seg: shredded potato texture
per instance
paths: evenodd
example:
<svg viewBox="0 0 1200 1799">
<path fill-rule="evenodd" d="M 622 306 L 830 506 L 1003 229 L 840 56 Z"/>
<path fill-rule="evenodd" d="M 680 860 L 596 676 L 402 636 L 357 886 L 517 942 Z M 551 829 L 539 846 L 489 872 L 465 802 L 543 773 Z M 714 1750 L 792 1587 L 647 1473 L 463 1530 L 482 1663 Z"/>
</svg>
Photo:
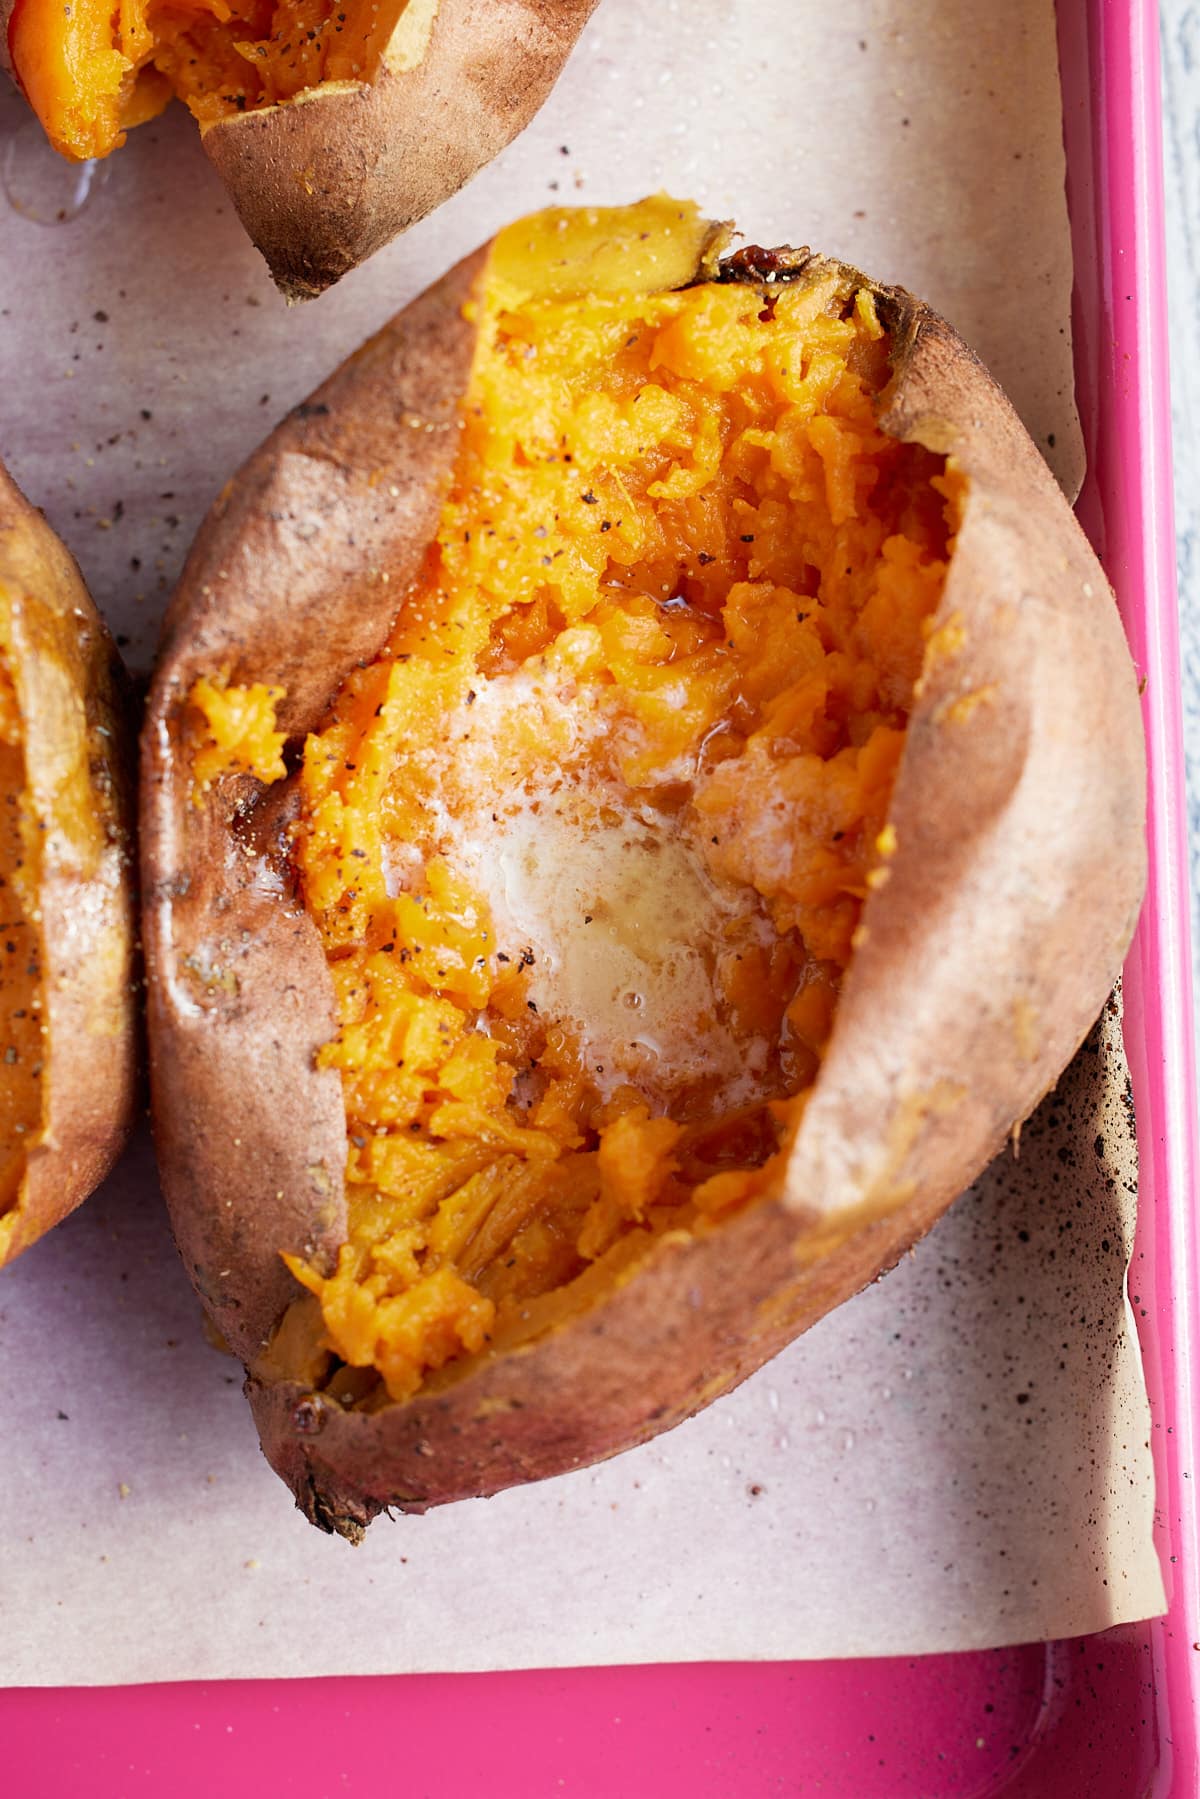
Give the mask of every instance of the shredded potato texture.
<svg viewBox="0 0 1200 1799">
<path fill-rule="evenodd" d="M 124 141 L 125 131 L 159 114 L 176 95 L 202 124 L 290 101 L 327 83 L 368 83 L 376 77 L 398 27 L 417 53 L 424 47 L 436 8 L 433 0 L 123 0 L 115 7 L 92 0 L 15 0 L 10 31 L 11 54 L 19 80 L 55 149 L 74 159 L 105 156 Z"/>
<path fill-rule="evenodd" d="M 326 948 L 340 1028 L 320 1060 L 342 1076 L 348 1125 L 349 1237 L 333 1270 L 288 1260 L 305 1289 L 286 1330 L 338 1398 L 367 1405 L 408 1398 L 440 1367 L 553 1322 L 604 1269 L 615 1278 L 660 1231 L 706 1229 L 768 1188 L 820 1063 L 867 892 L 896 846 L 887 815 L 914 689 L 952 546 L 960 482 L 940 459 L 881 433 L 874 402 L 888 375 L 888 342 L 867 289 L 848 299 L 835 274 L 773 290 L 715 282 L 649 297 L 528 295 L 495 268 L 486 289 L 455 477 L 422 578 L 403 604 L 386 653 L 350 676 L 304 753 L 293 847 L 304 903 Z"/>
</svg>

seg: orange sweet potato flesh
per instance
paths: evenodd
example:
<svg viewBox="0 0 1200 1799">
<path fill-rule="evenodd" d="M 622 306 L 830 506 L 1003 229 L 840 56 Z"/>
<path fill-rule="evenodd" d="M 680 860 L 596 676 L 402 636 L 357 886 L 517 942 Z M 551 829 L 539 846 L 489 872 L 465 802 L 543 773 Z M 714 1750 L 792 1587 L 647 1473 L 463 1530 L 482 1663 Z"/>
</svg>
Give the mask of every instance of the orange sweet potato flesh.
<svg viewBox="0 0 1200 1799">
<path fill-rule="evenodd" d="M 1133 928 L 1143 883 L 1141 742 L 1135 682 L 1107 584 L 1060 493 L 1005 400 L 949 327 L 914 299 L 806 252 L 743 252 L 717 265 L 720 235 L 659 204 L 530 221 L 461 265 L 346 364 L 249 462 L 202 530 L 169 615 L 144 738 L 142 819 L 154 1106 L 166 1191 L 188 1269 L 213 1317 L 242 1357 L 265 1451 L 313 1522 L 352 1537 L 385 1505 L 416 1509 L 570 1469 L 651 1436 L 713 1399 L 890 1263 L 930 1225 L 1052 1085 L 1101 1007 Z M 436 846 L 409 777 L 379 791 L 402 871 L 363 900 L 350 845 L 320 820 L 350 821 L 375 718 L 419 719 L 420 629 L 474 628 L 459 577 L 449 527 L 502 502 L 470 455 L 502 433 L 517 400 L 477 424 L 482 347 L 499 303 L 513 316 L 531 289 L 582 321 L 656 318 L 650 362 L 627 363 L 635 391 L 678 399 L 695 379 L 696 317 L 735 310 L 769 344 L 810 301 L 827 336 L 860 343 L 804 430 L 827 449 L 864 392 L 862 488 L 845 503 L 913 532 L 915 562 L 937 579 L 904 625 L 905 585 L 845 616 L 870 653 L 838 649 L 833 565 L 797 511 L 774 552 L 705 534 L 746 506 L 766 519 L 771 480 L 732 462 L 731 407 L 755 409 L 763 393 L 729 390 L 717 462 L 736 481 L 667 553 L 686 567 L 663 615 L 671 642 L 646 658 L 646 606 L 619 582 L 622 551 L 599 565 L 610 598 L 575 617 L 569 577 L 512 567 L 494 624 L 444 669 L 486 706 L 497 685 L 600 624 L 603 703 L 651 710 L 663 668 L 679 677 L 650 749 L 726 681 L 709 799 L 693 781 L 658 834 L 660 850 L 693 815 L 717 825 L 709 873 L 767 921 L 777 947 L 717 1010 L 774 1043 L 748 1131 L 729 1128 L 711 1084 L 663 1090 L 634 1068 L 620 1090 L 603 1092 L 568 1030 L 553 1038 L 551 1080 L 489 1088 L 478 1070 L 548 1054 L 536 971 L 512 976 L 478 935 L 496 924 L 453 866 L 452 704 L 432 731 Z M 483 1232 L 493 1259 L 462 1249 L 438 1200 L 402 1217 L 379 1149 L 409 1132 L 430 1169 L 491 1142 L 486 1164 L 551 1154 L 565 1172 L 541 1183 L 541 1236 Z M 478 1010 L 494 1048 L 434 1051 L 415 1087 L 352 1053 L 364 981 L 449 1033 Z M 774 601 L 741 638 L 729 607 L 765 576 L 820 615 L 822 646 Z M 847 698 L 804 712 L 787 660 L 841 655 Z M 869 821 L 819 851 L 799 776 Z M 901 737 L 870 811 L 837 770 L 865 763 L 890 732 Z M 385 923 L 399 919 L 408 950 L 436 956 L 435 972 L 384 979 Z M 609 464 L 642 519 L 640 444 L 611 438 Z M 753 864 L 752 844 L 792 846 L 796 891 Z M 657 517 L 686 518 L 685 482 L 655 466 Z M 772 785 L 733 776 L 770 725 Z M 798 400 L 764 436 L 761 418 L 741 420 L 775 460 Z M 774 557 L 802 537 L 823 566 L 784 573 Z M 674 314 L 692 319 L 690 363 L 666 339 Z M 377 751 L 408 766 L 401 727 Z M 649 778 L 635 753 L 621 776 L 628 790 Z M 396 1231 L 427 1276 L 414 1286 Z M 582 525 L 561 552 L 581 566 Z M 593 677 L 577 669 L 576 713 Z M 529 824 L 509 815 L 502 847 Z"/>
<path fill-rule="evenodd" d="M 411 1399 L 431 1371 L 555 1316 L 584 1272 L 628 1257 L 647 1232 L 699 1228 L 753 1193 L 813 1082 L 869 885 L 886 880 L 886 814 L 929 621 L 939 600 L 959 508 L 959 480 L 938 458 L 879 432 L 872 401 L 886 374 L 886 333 L 865 290 L 845 315 L 837 272 L 778 288 L 768 308 L 746 284 L 710 282 L 663 294 L 519 295 L 505 238 L 493 259 L 452 483 L 421 578 L 404 599 L 384 654 L 344 682 L 324 727 L 305 741 L 291 849 L 300 888 L 331 968 L 340 1030 L 319 1059 L 341 1075 L 351 1147 L 346 1168 L 349 1235 L 333 1274 L 295 1260 L 291 1270 L 320 1304 L 300 1301 L 286 1328 L 313 1379 L 322 1347 L 336 1355 L 338 1390 L 366 1399 L 373 1369 L 392 1400 Z M 267 782 L 284 777 L 270 689 L 196 682 L 190 697 L 205 725 L 192 765 L 199 781 L 227 764 Z"/>
<path fill-rule="evenodd" d="M 1 53 L 55 148 L 73 160 L 106 156 L 124 142 L 127 130 L 159 114 L 174 96 L 184 101 L 200 125 L 204 146 L 277 283 L 290 299 L 312 297 L 453 193 L 522 129 L 544 100 L 597 0 L 381 0 L 124 0 L 114 9 L 92 0 L 0 0 Z"/>
<path fill-rule="evenodd" d="M 68 10 L 54 0 L 15 0 L 9 25 L 10 54 L 16 75 L 55 148 L 71 158 L 105 157 L 124 140 L 124 129 L 160 111 L 174 94 L 183 100 L 202 125 L 282 102 L 329 82 L 374 80 L 401 15 L 412 9 L 402 0 L 380 7 L 353 0 L 302 0 L 279 6 L 272 0 L 239 0 L 231 7 L 192 0 L 128 0 L 115 9 L 92 0 L 76 0 Z"/>
<path fill-rule="evenodd" d="M 82 1201 L 106 1174 L 128 1135 L 136 1096 L 137 1045 L 130 732 L 119 659 L 70 556 L 0 468 L 0 905 L 0 1058 L 0 1265 L 13 1259 Z"/>
</svg>

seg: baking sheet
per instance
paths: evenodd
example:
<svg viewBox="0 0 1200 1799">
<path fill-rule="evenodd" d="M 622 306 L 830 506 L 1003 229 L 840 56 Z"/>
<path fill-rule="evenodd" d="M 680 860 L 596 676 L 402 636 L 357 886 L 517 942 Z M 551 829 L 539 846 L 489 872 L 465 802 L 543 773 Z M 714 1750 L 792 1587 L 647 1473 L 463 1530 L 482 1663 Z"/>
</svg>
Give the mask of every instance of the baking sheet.
<svg viewBox="0 0 1200 1799">
<path fill-rule="evenodd" d="M 1076 1134 L 1052 1142 L 1040 1166 L 1028 1132 L 1020 1159 L 958 1205 L 915 1256 L 700 1420 L 602 1469 L 416 1520 L 377 1523 L 358 1552 L 310 1531 L 257 1455 L 234 1369 L 201 1342 L 195 1306 L 168 1246 L 144 1141 L 102 1195 L 0 1280 L 5 1458 L 0 1480 L 9 1551 L 0 1567 L 0 1679 L 35 1683 L 696 1658 L 913 1652 L 1081 1632 L 1160 1609 L 1145 1405 L 1122 1292 L 1132 1215 L 1127 1172 L 1096 1167 L 1094 1097 Z M 194 524 L 241 454 L 347 350 L 452 260 L 511 215 L 549 200 L 624 200 L 654 184 L 692 194 L 763 241 L 806 239 L 926 293 L 996 368 L 1066 483 L 1079 473 L 1070 389 L 1069 262 L 1050 0 L 1012 0 L 1000 19 L 982 0 L 846 1 L 833 23 L 791 7 L 709 0 L 656 9 L 653 38 L 633 0 L 605 0 L 550 104 L 530 132 L 464 194 L 316 305 L 288 314 L 244 242 L 183 118 L 143 129 L 64 224 L 40 225 L 0 208 L 0 349 L 8 377 L 0 449 L 70 543 L 135 664 L 147 663 L 158 614 Z M 44 218 L 75 203 L 8 96 L 0 106 L 5 192 Z"/>
</svg>

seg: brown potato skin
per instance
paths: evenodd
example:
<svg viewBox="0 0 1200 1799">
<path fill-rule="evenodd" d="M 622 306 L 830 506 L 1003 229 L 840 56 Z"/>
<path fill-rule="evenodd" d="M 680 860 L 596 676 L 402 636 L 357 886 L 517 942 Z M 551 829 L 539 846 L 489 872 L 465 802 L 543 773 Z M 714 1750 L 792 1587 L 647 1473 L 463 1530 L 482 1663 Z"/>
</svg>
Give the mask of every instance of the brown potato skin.
<svg viewBox="0 0 1200 1799">
<path fill-rule="evenodd" d="M 203 146 L 280 290 L 292 301 L 313 298 L 451 196 L 515 137 L 542 106 L 597 0 L 440 0 L 427 55 L 416 69 L 396 74 L 384 67 L 371 85 L 352 91 L 317 92 L 300 102 L 237 115 L 210 125 L 203 134 Z"/>
<path fill-rule="evenodd" d="M 132 748 L 128 701 L 120 658 L 67 550 L 0 466 L 0 583 L 12 597 L 12 674 L 23 718 L 27 798 L 44 832 L 38 894 L 42 948 L 42 991 L 44 1024 L 42 1131 L 30 1151 L 18 1200 L 0 1234 L 0 1262 L 10 1262 L 85 1199 L 111 1168 L 131 1129 L 138 1089 L 137 971 L 135 965 L 136 902 L 134 893 Z M 86 766 L 86 790 L 98 832 L 88 834 L 60 800 L 66 777 Z"/>
<path fill-rule="evenodd" d="M 322 949 L 302 907 L 274 890 L 268 865 L 278 858 L 268 812 L 250 842 L 231 828 L 237 794 L 215 789 L 204 807 L 195 806 L 179 728 L 184 699 L 201 672 L 225 671 L 233 682 L 252 681 L 269 662 L 287 693 L 279 712 L 281 728 L 298 738 L 315 728 L 348 665 L 379 653 L 396 608 L 433 535 L 458 442 L 457 402 L 468 378 L 474 335 L 460 314 L 482 256 L 461 265 L 370 341 L 278 428 L 223 493 L 199 534 L 167 616 L 142 739 L 144 923 L 158 1150 L 177 1240 L 194 1283 L 229 1343 L 247 1361 L 255 1358 L 296 1287 L 278 1253 L 329 1254 L 344 1237 L 345 1123 L 339 1076 L 312 1068 L 316 1048 L 333 1034 L 334 998 Z"/>
<path fill-rule="evenodd" d="M 887 882 L 871 893 L 826 1056 L 777 1191 L 709 1231 L 657 1241 L 632 1279 L 549 1335 L 442 1371 L 410 1403 L 358 1414 L 270 1374 L 260 1352 L 293 1288 L 271 1262 L 281 1248 L 328 1257 L 343 1231 L 344 1112 L 332 1075 L 312 1068 L 312 1048 L 332 1031 L 332 990 L 314 929 L 292 896 L 270 897 L 288 952 L 245 950 L 237 995 L 217 988 L 189 1012 L 170 974 L 204 934 L 257 917 L 263 894 L 246 872 L 278 836 L 279 802 L 252 810 L 250 857 L 229 826 L 230 799 L 193 806 L 180 700 L 198 674 L 228 665 L 234 679 L 288 683 L 287 731 L 307 732 L 345 671 L 384 643 L 404 584 L 432 528 L 454 455 L 453 412 L 469 367 L 470 333 L 456 311 L 485 266 L 479 254 L 411 307 L 315 395 L 321 420 L 292 415 L 237 477 L 202 534 L 175 598 L 146 724 L 142 805 L 152 1072 L 164 1185 L 192 1276 L 218 1324 L 250 1368 L 247 1389 L 266 1454 L 312 1522 L 352 1538 L 384 1507 L 416 1510 L 576 1468 L 649 1438 L 709 1403 L 896 1260 L 976 1176 L 1056 1080 L 1101 1008 L 1132 936 L 1144 883 L 1144 755 L 1135 677 L 1107 580 L 1047 467 L 986 371 L 942 319 L 902 290 L 874 289 L 892 338 L 892 378 L 879 409 L 887 433 L 954 456 L 971 483 L 937 624 L 952 624 L 919 685 L 890 815 L 898 839 Z M 231 1034 L 246 1045 L 271 1037 L 270 1079 L 261 1087 L 222 1059 Z M 381 523 L 364 472 L 389 454 L 401 488 L 397 512 Z M 397 411 L 427 407 L 431 433 L 395 431 Z M 315 1144 L 332 1185 L 318 1203 L 307 1188 Z M 364 378 L 363 359 L 390 358 L 396 389 Z M 840 266 L 786 251 L 799 279 Z M 277 1202 L 257 1172 L 264 1153 L 280 1171 Z M 757 253 L 740 253 L 742 278 L 754 278 Z M 303 989 L 283 1019 L 284 985 Z M 393 581 L 366 580 L 371 558 Z M 414 440 L 429 442 L 428 460 L 411 459 Z"/>
</svg>

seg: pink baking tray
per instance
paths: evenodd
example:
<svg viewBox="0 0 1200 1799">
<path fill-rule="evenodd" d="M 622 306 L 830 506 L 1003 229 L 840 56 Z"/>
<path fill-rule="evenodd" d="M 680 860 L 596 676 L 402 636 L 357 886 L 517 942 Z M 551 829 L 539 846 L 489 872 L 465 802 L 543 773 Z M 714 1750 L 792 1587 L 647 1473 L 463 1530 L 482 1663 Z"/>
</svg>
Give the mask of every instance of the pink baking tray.
<svg viewBox="0 0 1200 1799">
<path fill-rule="evenodd" d="M 1140 672 L 1151 767 L 1149 896 L 1126 974 L 1126 1036 L 1137 1102 L 1142 1172 L 1140 1217 L 1131 1280 L 1151 1398 L 1158 1491 L 1157 1531 L 1171 1608 L 1165 1618 L 1076 1640 L 977 1654 L 837 1662 L 639 1667 L 488 1675 L 194 1684 L 115 1689 L 25 1690 L 0 1694 L 0 1791 L 10 1799 L 334 1799 L 477 1799 L 534 1799 L 559 1793 L 589 1799 L 704 1799 L 797 1793 L 856 1799 L 1194 1799 L 1200 1791 L 1200 1563 L 1193 1475 L 1200 1351 L 1200 1275 L 1193 1204 L 1196 1149 L 1186 862 L 1166 349 L 1157 6 L 1150 0 L 1058 0 L 1069 188 L 1075 248 L 1077 381 L 1091 470 L 1079 510 L 1114 583 Z"/>
</svg>

